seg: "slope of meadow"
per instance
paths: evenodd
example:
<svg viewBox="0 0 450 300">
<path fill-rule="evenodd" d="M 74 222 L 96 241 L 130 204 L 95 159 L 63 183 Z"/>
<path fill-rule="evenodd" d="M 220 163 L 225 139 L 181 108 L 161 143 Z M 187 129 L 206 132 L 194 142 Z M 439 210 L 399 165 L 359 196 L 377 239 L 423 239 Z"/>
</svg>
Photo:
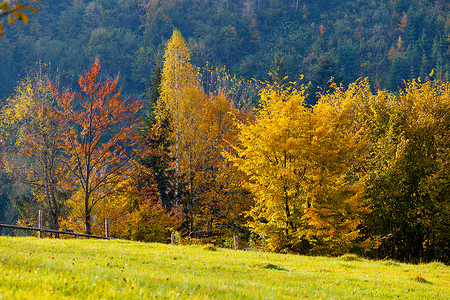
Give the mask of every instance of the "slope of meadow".
<svg viewBox="0 0 450 300">
<path fill-rule="evenodd" d="M 337 258 L 295 256 L 261 252 L 208 248 L 204 246 L 174 246 L 162 244 L 152 244 L 118 240 L 101 241 L 95 240 L 46 239 L 10 237 L 0 237 L 0 299 L 124 299 L 179 298 L 201 299 L 208 298 L 231 299 L 289 299 L 296 298 L 377 299 L 381 298 L 444 299 L 450 298 L 450 268 L 441 263 L 416 265 L 404 264 L 391 261 L 368 261 L 349 255 Z"/>
</svg>

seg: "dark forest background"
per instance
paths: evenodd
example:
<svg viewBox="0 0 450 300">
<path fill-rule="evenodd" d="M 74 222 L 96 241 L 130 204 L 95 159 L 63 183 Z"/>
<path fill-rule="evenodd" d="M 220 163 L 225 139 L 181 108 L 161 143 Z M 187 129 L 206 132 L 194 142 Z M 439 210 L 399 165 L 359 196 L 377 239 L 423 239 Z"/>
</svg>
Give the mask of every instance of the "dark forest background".
<svg viewBox="0 0 450 300">
<path fill-rule="evenodd" d="M 151 84 L 151 75 L 156 63 L 161 57 L 164 47 L 174 28 L 178 28 L 187 40 L 194 66 L 202 67 L 208 62 L 209 66 L 221 67 L 226 66 L 228 72 L 248 79 L 269 80 L 269 71 L 278 70 L 278 76 L 289 76 L 288 80 L 297 81 L 300 74 L 305 74 L 304 83 L 312 82 L 314 86 L 323 86 L 331 76 L 345 85 L 361 77 L 370 77 L 371 85 L 378 89 L 396 90 L 403 84 L 401 80 L 427 76 L 433 68 L 437 77 L 443 80 L 449 80 L 450 60 L 450 30 L 449 3 L 444 0 L 433 1 L 419 0 L 355 0 L 184 0 L 69 0 L 44 1 L 39 14 L 31 16 L 29 25 L 19 24 L 7 27 L 5 36 L 0 39 L 0 99 L 10 95 L 19 78 L 25 75 L 36 66 L 36 62 L 48 64 L 52 73 L 58 71 L 63 86 L 71 86 L 86 67 L 92 63 L 95 57 L 100 58 L 104 71 L 112 76 L 120 72 L 120 82 L 125 94 L 139 97 L 144 95 Z"/>
</svg>

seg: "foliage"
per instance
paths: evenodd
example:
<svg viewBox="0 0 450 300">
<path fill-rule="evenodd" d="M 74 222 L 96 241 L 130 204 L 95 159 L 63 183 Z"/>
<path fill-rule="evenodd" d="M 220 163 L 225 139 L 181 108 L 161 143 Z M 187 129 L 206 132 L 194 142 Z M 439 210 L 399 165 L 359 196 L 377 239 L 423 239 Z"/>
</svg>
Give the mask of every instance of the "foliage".
<svg viewBox="0 0 450 300">
<path fill-rule="evenodd" d="M 288 78 L 288 74 L 287 65 L 282 52 L 277 52 L 274 56 L 274 58 L 272 62 L 270 72 L 269 74 L 274 84 L 279 84 L 277 85 L 283 86 L 285 85 L 289 82 Z"/>
<path fill-rule="evenodd" d="M 255 299 L 278 298 L 383 298 L 446 299 L 448 294 L 450 270 L 448 266 L 436 263 L 412 265 L 400 263 L 393 265 L 386 261 L 363 260 L 359 261 L 343 261 L 339 258 L 313 257 L 221 249 L 214 251 L 205 250 L 202 246 L 175 246 L 151 243 L 142 243 L 120 240 L 66 240 L 0 237 L 0 295 L 4 298 L 22 299 L 29 298 L 58 299 L 65 298 L 118 298 L 122 299 L 181 298 Z M 429 283 L 420 282 L 418 274 Z"/>
<path fill-rule="evenodd" d="M 306 82 L 313 81 L 314 71 L 320 63 L 320 59 L 327 53 L 334 59 L 346 85 L 361 77 L 369 77 L 375 88 L 396 90 L 402 79 L 423 78 L 434 68 L 441 80 L 448 80 L 450 58 L 448 54 L 450 22 L 448 18 L 449 8 L 445 1 L 418 0 L 406 1 L 266 1 L 255 0 L 213 1 L 197 1 L 181 0 L 171 1 L 135 0 L 123 1 L 113 0 L 65 1 L 57 0 L 42 6 L 39 15 L 30 19 L 28 26 L 12 26 L 2 41 L 0 51 L 5 58 L 14 55 L 14 59 L 0 61 L 0 71 L 5 78 L 16 78 L 29 70 L 31 57 L 50 63 L 54 69 L 60 68 L 62 84 L 69 87 L 73 82 L 73 76 L 83 73 L 83 68 L 96 56 L 101 58 L 104 69 L 109 74 L 121 74 L 121 84 L 126 95 L 144 95 L 146 87 L 150 85 L 150 72 L 175 28 L 179 28 L 191 49 L 193 65 L 202 66 L 209 62 L 210 66 L 221 68 L 225 65 L 230 74 L 248 79 L 269 80 L 269 72 L 276 53 L 283 52 L 288 75 L 294 80 L 301 74 L 305 74 Z M 14 80 L 2 83 L 1 97 L 8 96 L 15 84 Z M 396 47 L 400 36 L 403 48 Z M 397 59 L 388 60 L 395 51 Z"/>
<path fill-rule="evenodd" d="M 130 238 L 133 240 L 148 242 L 168 243 L 170 240 L 170 233 L 180 228 L 183 218 L 181 214 L 174 211 L 171 213 L 162 207 L 160 203 L 152 199 L 142 197 L 138 197 L 135 206 L 130 215 L 127 229 L 130 234 Z"/>
<path fill-rule="evenodd" d="M 0 3 L 0 17 L 7 16 L 7 20 L 10 25 L 15 25 L 15 19 L 20 20 L 26 24 L 29 22 L 29 16 L 23 11 L 27 9 L 36 14 L 38 13 L 37 9 L 31 4 L 41 5 L 41 2 L 37 0 L 33 0 L 27 1 L 22 4 L 16 1 L 11 5 L 10 2 L 6 0 Z M 0 22 L 0 36 L 3 36 L 4 32 L 4 26 L 2 22 Z"/>
<path fill-rule="evenodd" d="M 304 100 L 303 91 L 287 90 L 278 91 L 269 87 L 261 93 L 261 108 L 258 112 L 255 122 L 247 124 L 241 123 L 239 136 L 240 144 L 237 150 L 238 158 L 228 155 L 234 164 L 249 177 L 249 181 L 245 183 L 254 196 L 256 204 L 251 213 L 255 222 L 250 223 L 251 228 L 268 239 L 269 246 L 274 250 L 279 251 L 288 248 L 300 243 L 292 239 L 297 227 L 301 225 L 301 220 L 303 213 L 301 196 L 301 184 L 303 176 L 303 167 L 298 152 L 305 148 L 302 139 L 297 137 L 305 136 L 307 129 L 305 125 L 309 124 L 307 108 L 302 104 Z"/>
<path fill-rule="evenodd" d="M 31 218 L 34 207 L 43 203 L 56 215 L 63 213 L 58 204 L 70 193 L 64 226 L 101 233 L 104 218 L 114 219 L 114 235 L 126 238 L 167 241 L 167 231 L 179 229 L 184 240 L 225 244 L 235 233 L 246 240 L 251 235 L 250 244 L 281 251 L 335 255 L 350 252 L 415 261 L 436 259 L 448 261 L 448 193 L 448 124 L 449 34 L 448 6 L 442 1 L 278 1 L 94 0 L 90 1 L 57 1 L 42 8 L 42 13 L 26 26 L 12 26 L 0 46 L 0 93 L 8 95 L 18 69 L 26 74 L 32 65 L 28 57 L 40 57 L 61 70 L 61 81 L 68 87 L 93 57 L 101 57 L 104 71 L 108 74 L 120 72 L 125 93 L 148 97 L 147 112 L 139 126 L 136 117 L 140 103 L 120 99 L 119 79 L 100 81 L 98 59 L 79 81 L 80 92 L 60 91 L 52 85 L 52 93 L 42 93 L 50 102 L 30 110 L 37 92 L 25 85 L 6 100 L 4 111 L 13 111 L 10 101 L 16 98 L 15 111 L 2 119 L 10 125 L 2 147 L 8 155 L 2 163 L 15 173 L 16 208 Z M 298 73 L 305 73 L 310 84 L 306 90 L 301 81 L 289 82 Z M 157 65 L 153 77 L 147 75 L 164 52 L 163 65 Z M 426 77 L 433 67 L 433 80 L 404 80 L 409 78 Z M 19 177 L 41 186 L 30 190 Z M 370 77 L 374 85 L 370 87 L 367 79 L 354 80 L 362 76 Z M 258 93 L 261 99 L 253 114 L 249 111 L 257 103 Z M 59 144 L 41 144 L 47 138 Z M 59 103 L 55 109 L 52 102 L 55 95 Z"/>
<path fill-rule="evenodd" d="M 305 188 L 309 197 L 307 215 L 308 223 L 306 236 L 313 240 L 317 245 L 315 251 L 326 251 L 324 253 L 343 253 L 349 250 L 360 235 L 359 230 L 362 214 L 368 211 L 364 199 L 365 191 L 363 182 L 365 161 L 367 157 L 367 143 L 368 136 L 365 115 L 369 109 L 368 101 L 372 96 L 367 79 L 350 84 L 348 88 L 334 87 L 335 91 L 322 96 L 313 108 L 312 119 L 312 131 L 309 152 L 306 157 L 311 165 L 304 175 L 309 179 Z"/>
<path fill-rule="evenodd" d="M 232 75 L 228 73 L 225 67 L 220 68 L 211 66 L 207 61 L 205 66 L 199 69 L 199 73 L 201 84 L 206 94 L 210 96 L 216 96 L 223 95 L 227 98 L 239 109 L 249 110 L 257 103 L 258 95 L 260 88 L 259 82 L 252 80 L 248 80 L 242 77 L 236 75 Z"/>
<path fill-rule="evenodd" d="M 181 198 L 183 177 L 188 176 L 187 169 L 190 163 L 190 155 L 193 150 L 190 138 L 194 138 L 195 125 L 192 123 L 198 120 L 197 115 L 201 108 L 201 91 L 196 81 L 193 65 L 189 62 L 190 58 L 190 54 L 185 41 L 178 30 L 174 30 L 172 37 L 167 44 L 164 60 L 160 89 L 161 95 L 155 110 L 155 114 L 158 124 L 162 124 L 168 118 L 172 135 L 170 139 L 173 146 L 171 150 L 171 155 L 174 160 L 174 207 L 178 207 Z M 184 200 L 184 208 L 188 210 L 188 204 Z"/>
<path fill-rule="evenodd" d="M 110 189 L 113 190 L 107 198 L 103 197 L 91 211 L 91 230 L 93 234 L 103 236 L 104 232 L 105 220 L 110 220 L 110 233 L 113 238 L 129 239 L 138 241 L 166 243 L 170 241 L 170 232 L 179 229 L 183 220 L 182 215 L 174 211 L 171 212 L 163 208 L 158 200 L 158 192 L 151 177 L 147 186 L 143 187 L 135 183 L 133 178 L 140 178 L 136 175 L 142 175 L 135 170 L 130 179 L 124 180 L 115 185 L 111 185 Z M 81 190 L 74 194 L 68 202 L 68 215 L 61 223 L 64 228 L 78 232 L 84 231 L 84 214 L 83 191 Z M 143 167 L 139 166 L 138 170 Z"/>
<path fill-rule="evenodd" d="M 253 202 L 248 192 L 243 188 L 241 183 L 246 180 L 246 176 L 224 158 L 223 151 L 233 151 L 233 146 L 237 145 L 238 129 L 234 121 L 238 118 L 242 121 L 251 117 L 243 110 L 238 110 L 227 97 L 221 94 L 217 96 L 210 96 L 206 100 L 198 131 L 200 145 L 195 147 L 199 150 L 193 175 L 193 181 L 196 188 L 195 195 L 197 204 L 194 210 L 193 236 L 202 238 L 216 244 L 221 244 L 226 236 L 230 237 L 235 234 L 245 234 L 243 212 L 249 210 Z"/>
<path fill-rule="evenodd" d="M 165 207 L 177 210 L 182 207 L 185 216 L 184 233 L 188 233 L 191 238 L 199 238 L 222 244 L 223 235 L 242 230 L 243 219 L 240 212 L 249 208 L 248 193 L 241 188 L 239 172 L 224 159 L 221 152 L 237 142 L 236 138 L 238 130 L 233 121 L 236 117 L 244 118 L 244 113 L 239 111 L 221 91 L 228 91 L 226 87 L 234 84 L 220 82 L 221 90 L 215 90 L 212 75 L 206 85 L 210 93 L 207 97 L 197 80 L 197 72 L 189 61 L 190 55 L 189 50 L 179 31 L 175 30 L 171 39 L 167 45 L 161 79 L 160 94 L 154 107 L 155 122 L 147 137 L 147 148 L 155 159 L 149 171 L 157 178 L 162 200 L 167 197 L 167 190 L 171 188 L 173 197 L 172 203 L 161 202 Z M 168 175 L 161 185 L 160 174 Z"/>
<path fill-rule="evenodd" d="M 255 196 L 256 204 L 249 214 L 252 218 L 249 226 L 255 232 L 263 236 L 274 251 L 294 251 L 306 253 L 310 251 L 328 253 L 340 253 L 347 250 L 359 235 L 357 228 L 361 221 L 360 214 L 365 211 L 363 199 L 364 191 L 361 179 L 354 173 L 363 161 L 366 147 L 364 129 L 360 108 L 366 94 L 370 93 L 367 81 L 352 84 L 347 91 L 339 88 L 333 93 L 324 95 L 312 110 L 307 108 L 304 103 L 304 89 L 299 91 L 291 88 L 277 89 L 269 85 L 261 94 L 261 103 L 254 123 L 240 124 L 238 157 L 229 156 L 236 166 L 250 177 L 246 185 Z"/>
<path fill-rule="evenodd" d="M 184 220 L 181 211 L 174 209 L 164 208 L 159 200 L 157 186 L 153 177 L 145 176 L 145 166 L 135 166 L 131 180 L 120 183 L 119 192 L 114 198 L 125 204 L 117 210 L 115 215 L 109 215 L 110 219 L 114 219 L 121 216 L 124 220 L 120 230 L 116 231 L 115 236 L 129 238 L 140 241 L 165 243 L 169 242 L 171 232 L 178 230 Z M 141 183 L 135 183 L 136 179 Z M 141 180 L 146 179 L 145 183 Z"/>
<path fill-rule="evenodd" d="M 390 95 L 385 100 L 379 95 L 378 107 L 374 107 L 375 113 L 380 117 L 375 125 L 378 132 L 378 139 L 371 155 L 367 189 L 373 211 L 368 217 L 366 224 L 369 233 L 380 238 L 382 242 L 378 251 L 379 256 L 388 256 L 396 259 L 412 261 L 423 261 L 440 260 L 448 263 L 449 243 L 450 195 L 448 171 L 449 167 L 450 85 L 436 80 L 428 79 L 424 82 L 417 80 L 408 82 L 405 89 L 397 96 Z"/>
<path fill-rule="evenodd" d="M 7 103 L 2 109 L 1 113 L 2 119 L 2 134 L 7 143 L 3 165 L 17 187 L 18 193 L 15 204 L 24 208 L 22 217 L 27 219 L 30 208 L 26 209 L 27 204 L 21 202 L 18 198 L 31 200 L 40 204 L 35 208 L 34 216 L 37 210 L 43 208 L 48 217 L 50 229 L 58 229 L 60 218 L 64 210 L 64 189 L 60 186 L 62 177 L 60 156 L 57 142 L 61 133 L 62 127 L 58 127 L 52 112 L 55 100 L 51 92 L 47 87 L 47 77 L 44 73 L 42 64 L 37 71 L 19 83 L 15 93 L 7 99 Z M 13 197 L 14 193 L 10 193 Z"/>
<path fill-rule="evenodd" d="M 333 86 L 333 83 L 340 84 L 342 80 L 336 63 L 330 55 L 331 54 L 325 54 L 319 61 L 317 67 L 316 67 L 312 76 L 311 81 L 306 91 L 308 95 L 306 101 L 310 105 L 316 104 L 321 95 L 328 94 Z"/>
<path fill-rule="evenodd" d="M 76 190 L 82 190 L 83 194 L 85 228 L 86 234 L 90 233 L 91 212 L 93 207 L 103 198 L 109 194 L 108 185 L 116 183 L 122 178 L 127 167 L 131 152 L 137 140 L 135 130 L 138 125 L 134 118 L 143 105 L 140 101 L 124 99 L 120 98 L 121 90 L 117 91 L 118 76 L 113 80 L 108 79 L 104 82 L 97 79 L 101 67 L 97 58 L 93 65 L 84 75 L 79 78 L 79 83 L 82 93 L 75 93 L 68 90 L 60 93 L 54 85 L 49 83 L 49 87 L 55 95 L 58 105 L 55 112 L 59 125 L 63 129 L 59 146 L 65 157 L 63 161 L 64 167 L 67 177 L 68 188 Z"/>
</svg>

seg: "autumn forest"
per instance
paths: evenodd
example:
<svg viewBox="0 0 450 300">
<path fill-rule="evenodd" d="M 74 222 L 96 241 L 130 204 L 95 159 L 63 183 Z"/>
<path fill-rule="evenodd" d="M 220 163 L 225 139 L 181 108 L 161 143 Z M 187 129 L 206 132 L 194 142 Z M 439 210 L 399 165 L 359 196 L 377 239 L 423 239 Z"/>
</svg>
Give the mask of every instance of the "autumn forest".
<svg viewBox="0 0 450 300">
<path fill-rule="evenodd" d="M 21 6 L 2 20 L 0 43 L 0 223 L 35 226 L 39 209 L 45 212 L 46 227 L 101 235 L 105 220 L 110 220 L 112 237 L 139 241 L 168 243 L 172 232 L 180 243 L 191 244 L 211 243 L 221 247 L 231 247 L 235 234 L 244 248 L 310 255 L 337 255 L 352 253 L 371 258 L 389 258 L 407 262 L 432 261 L 450 262 L 450 7 L 446 1 L 405 0 L 375 1 L 210 0 L 206 1 L 156 0 L 45 1 L 32 7 Z M 1 234 L 25 234 L 7 229 L 0 229 Z"/>
</svg>

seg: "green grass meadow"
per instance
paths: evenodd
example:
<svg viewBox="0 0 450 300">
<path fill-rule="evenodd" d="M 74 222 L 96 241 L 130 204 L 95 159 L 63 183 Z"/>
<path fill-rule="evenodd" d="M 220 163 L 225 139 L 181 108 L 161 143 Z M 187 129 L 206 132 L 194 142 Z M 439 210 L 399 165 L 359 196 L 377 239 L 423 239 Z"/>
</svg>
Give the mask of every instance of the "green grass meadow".
<svg viewBox="0 0 450 300">
<path fill-rule="evenodd" d="M 0 299 L 165 299 L 307 299 L 381 299 L 385 298 L 432 299 L 450 299 L 450 267 L 440 263 L 412 265 L 389 261 L 370 261 L 349 255 L 337 258 L 313 257 L 214 248 L 210 249 L 203 246 L 178 246 L 117 240 L 55 239 L 39 239 L 31 237 L 0 237 Z"/>
</svg>

